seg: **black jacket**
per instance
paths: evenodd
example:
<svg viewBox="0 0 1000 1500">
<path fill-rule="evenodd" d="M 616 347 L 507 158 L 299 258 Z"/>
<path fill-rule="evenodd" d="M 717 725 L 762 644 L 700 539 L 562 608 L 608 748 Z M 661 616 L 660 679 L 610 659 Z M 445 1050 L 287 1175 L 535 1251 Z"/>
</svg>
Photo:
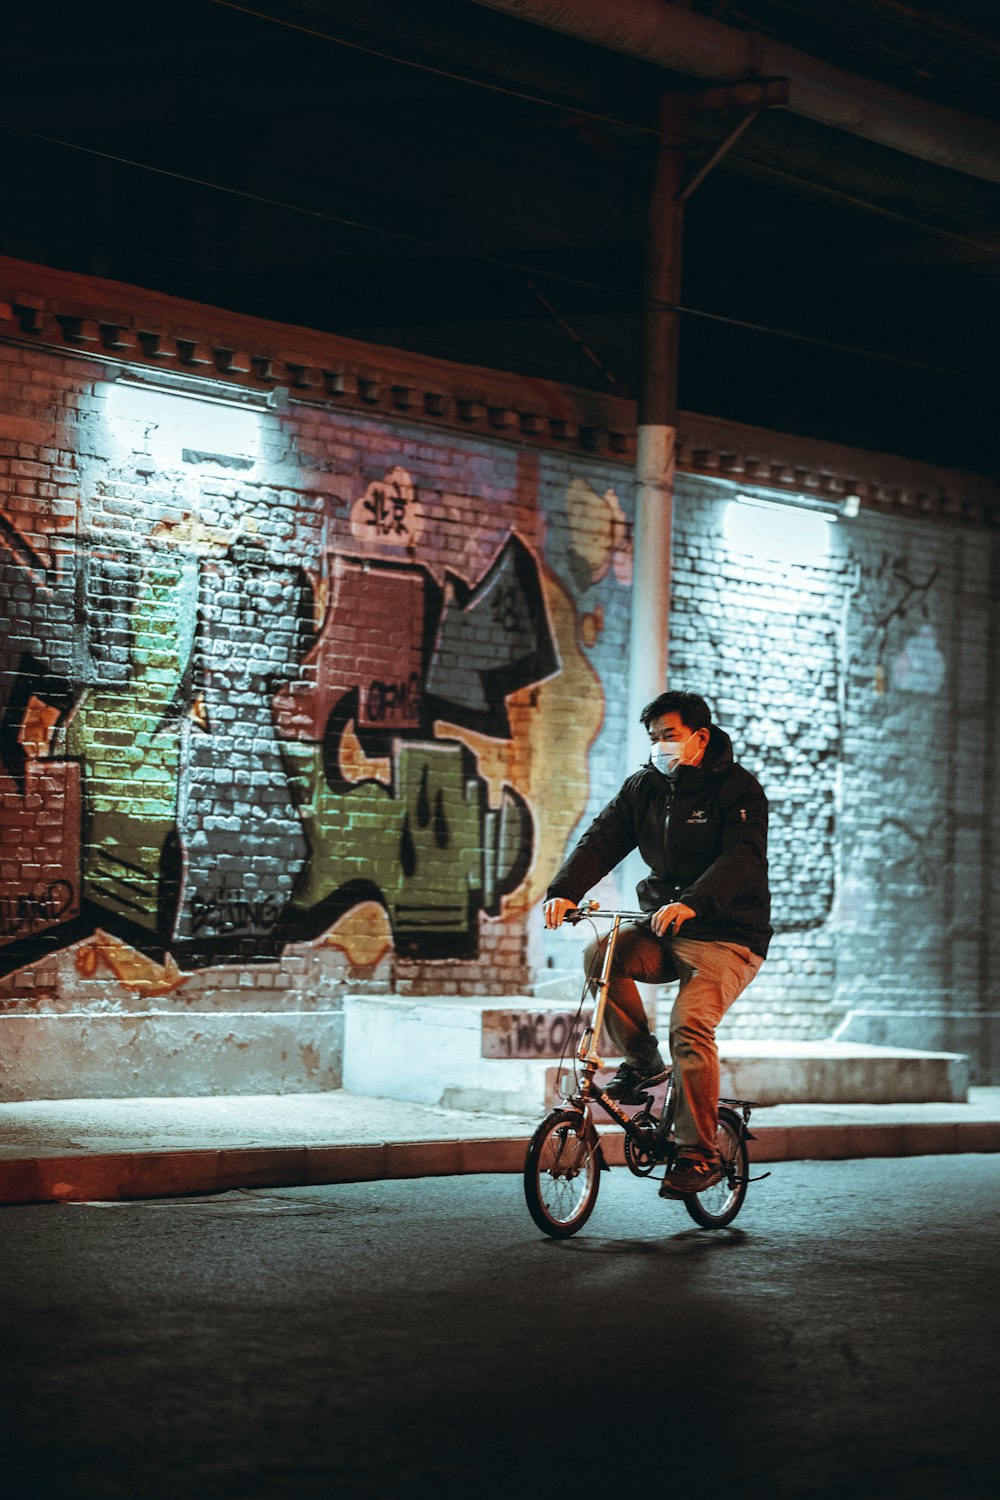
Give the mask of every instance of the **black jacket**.
<svg viewBox="0 0 1000 1500">
<path fill-rule="evenodd" d="M 766 849 L 768 810 L 767 798 L 756 778 L 734 761 L 731 741 L 726 733 L 713 724 L 704 758 L 698 767 L 682 766 L 673 782 L 649 764 L 627 779 L 618 794 L 593 821 L 550 885 L 545 898 L 561 897 L 577 902 L 636 847 L 651 870 L 636 888 L 641 909 L 651 912 L 670 902 L 682 901 L 697 913 L 683 925 L 680 935 L 695 941 L 725 941 L 742 944 L 764 957 L 772 934 Z"/>
</svg>

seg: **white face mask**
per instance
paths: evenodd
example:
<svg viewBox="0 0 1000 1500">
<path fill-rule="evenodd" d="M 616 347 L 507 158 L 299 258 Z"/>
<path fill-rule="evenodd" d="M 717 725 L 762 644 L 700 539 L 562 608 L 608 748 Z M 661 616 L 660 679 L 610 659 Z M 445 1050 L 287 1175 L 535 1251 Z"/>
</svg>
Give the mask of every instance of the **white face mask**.
<svg viewBox="0 0 1000 1500">
<path fill-rule="evenodd" d="M 669 777 L 675 776 L 684 762 L 683 755 L 687 745 L 696 736 L 692 734 L 683 742 L 673 742 L 657 741 L 651 746 L 650 757 L 650 763 L 662 774 Z"/>
</svg>

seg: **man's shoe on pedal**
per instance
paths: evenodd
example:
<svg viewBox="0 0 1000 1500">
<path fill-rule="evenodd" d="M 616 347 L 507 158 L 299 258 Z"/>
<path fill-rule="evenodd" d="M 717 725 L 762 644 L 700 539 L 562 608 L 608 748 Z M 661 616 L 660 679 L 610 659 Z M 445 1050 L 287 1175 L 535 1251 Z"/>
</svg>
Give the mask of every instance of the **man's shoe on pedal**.
<svg viewBox="0 0 1000 1500">
<path fill-rule="evenodd" d="M 644 1090 L 649 1090 L 665 1080 L 670 1070 L 661 1062 L 647 1072 L 638 1070 L 627 1063 L 622 1063 L 613 1077 L 604 1087 L 603 1091 L 620 1103 L 643 1103 Z"/>
<path fill-rule="evenodd" d="M 659 1196 L 666 1198 L 685 1197 L 699 1193 L 721 1181 L 724 1175 L 721 1163 L 701 1155 L 680 1155 L 672 1170 L 668 1172 L 659 1189 Z"/>
</svg>

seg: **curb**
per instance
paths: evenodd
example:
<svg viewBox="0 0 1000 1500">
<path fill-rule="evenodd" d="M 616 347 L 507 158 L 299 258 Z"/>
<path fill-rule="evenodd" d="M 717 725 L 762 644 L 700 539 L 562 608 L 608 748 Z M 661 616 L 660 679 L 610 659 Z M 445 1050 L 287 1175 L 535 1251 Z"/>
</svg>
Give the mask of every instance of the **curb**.
<svg viewBox="0 0 1000 1500">
<path fill-rule="evenodd" d="M 161 1152 L 131 1151 L 0 1161 L 0 1205 L 144 1199 L 218 1192 L 240 1188 L 291 1187 L 479 1173 L 521 1173 L 528 1137 L 391 1142 L 294 1147 L 239 1148 Z M 756 1131 L 750 1157 L 756 1163 L 796 1160 L 825 1160 L 1000 1152 L 1000 1121 L 961 1121 L 957 1122 L 762 1126 Z M 608 1165 L 623 1166 L 623 1135 L 610 1129 L 601 1134 Z"/>
<path fill-rule="evenodd" d="M 60 1202 L 105 1201 L 181 1196 L 257 1187 L 290 1187 L 476 1173 L 521 1171 L 528 1138 L 504 1139 L 424 1141 L 299 1147 L 238 1148 L 150 1153 L 142 1150 L 0 1162 L 0 1205 Z"/>
</svg>

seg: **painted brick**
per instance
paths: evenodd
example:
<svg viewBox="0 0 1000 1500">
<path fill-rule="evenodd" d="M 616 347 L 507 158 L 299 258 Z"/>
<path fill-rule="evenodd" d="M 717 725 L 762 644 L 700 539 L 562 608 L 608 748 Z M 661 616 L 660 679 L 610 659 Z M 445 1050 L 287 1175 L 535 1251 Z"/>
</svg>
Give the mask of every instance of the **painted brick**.
<svg viewBox="0 0 1000 1500">
<path fill-rule="evenodd" d="M 0 415 L 0 508 L 16 539 L 1 551 L 0 693 L 16 714 L 15 759 L 0 767 L 5 885 L 0 950 L 13 989 L 56 1014 L 92 1005 L 127 1014 L 152 993 L 165 1011 L 260 1009 L 334 1009 L 343 992 L 519 995 L 578 964 L 579 941 L 567 933 L 543 938 L 537 907 L 552 870 L 623 779 L 633 496 L 630 470 L 610 458 L 530 447 L 475 429 L 460 434 L 395 415 L 295 407 L 256 413 L 256 460 L 238 473 L 182 454 L 228 452 L 220 411 L 193 401 L 149 412 L 162 452 L 115 411 L 122 394 L 104 367 L 0 343 L 0 372 L 12 411 Z M 928 1015 L 986 1008 L 999 953 L 995 904 L 1000 821 L 991 771 L 997 730 L 997 537 L 921 520 L 869 513 L 830 529 L 828 552 L 791 563 L 734 547 L 726 529 L 732 486 L 685 476 L 677 488 L 670 682 L 703 691 L 770 794 L 777 933 L 768 965 L 725 1023 L 733 1035 L 826 1036 L 853 1009 Z M 619 873 L 600 892 L 603 902 L 632 899 Z M 249 324 L 228 348 L 255 344 Z"/>
</svg>

